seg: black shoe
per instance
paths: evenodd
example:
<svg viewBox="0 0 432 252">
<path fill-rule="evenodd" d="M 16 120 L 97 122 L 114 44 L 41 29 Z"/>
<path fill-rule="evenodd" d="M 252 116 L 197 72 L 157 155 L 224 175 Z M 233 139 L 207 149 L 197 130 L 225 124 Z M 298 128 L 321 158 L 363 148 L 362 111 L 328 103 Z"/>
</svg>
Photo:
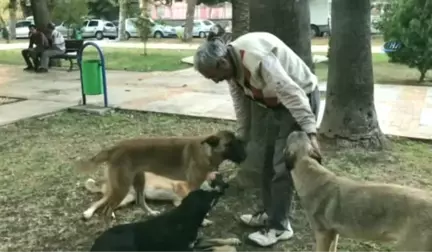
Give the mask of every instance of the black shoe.
<svg viewBox="0 0 432 252">
<path fill-rule="evenodd" d="M 48 71 L 48 70 L 44 68 L 40 68 L 35 71 L 38 73 L 47 73 Z"/>
<path fill-rule="evenodd" d="M 29 66 L 29 67 L 24 68 L 23 70 L 26 71 L 31 71 L 36 70 L 34 68 Z"/>
</svg>

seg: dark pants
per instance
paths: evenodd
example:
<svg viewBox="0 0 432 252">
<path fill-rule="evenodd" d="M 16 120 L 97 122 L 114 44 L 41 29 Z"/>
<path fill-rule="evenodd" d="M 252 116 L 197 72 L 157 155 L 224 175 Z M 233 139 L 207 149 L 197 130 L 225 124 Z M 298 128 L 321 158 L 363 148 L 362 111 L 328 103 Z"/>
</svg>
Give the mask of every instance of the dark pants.
<svg viewBox="0 0 432 252">
<path fill-rule="evenodd" d="M 40 61 L 39 59 L 41 55 L 42 51 L 41 49 L 33 48 L 28 48 L 23 50 L 22 51 L 22 55 L 27 65 L 27 67 L 36 68 L 40 65 Z"/>
<path fill-rule="evenodd" d="M 296 130 L 300 130 L 300 128 L 288 110 L 284 108 L 271 110 L 268 123 L 273 131 L 273 133 L 270 132 L 268 137 L 262 176 L 262 196 L 264 209 L 269 217 L 269 227 L 279 230 L 286 230 L 289 223 L 288 216 L 291 209 L 294 188 L 290 172 L 286 168 L 283 151 L 285 147 L 287 138 L 290 133 Z M 312 110 L 316 117 L 319 111 L 320 93 L 317 87 L 312 93 L 308 95 Z"/>
</svg>

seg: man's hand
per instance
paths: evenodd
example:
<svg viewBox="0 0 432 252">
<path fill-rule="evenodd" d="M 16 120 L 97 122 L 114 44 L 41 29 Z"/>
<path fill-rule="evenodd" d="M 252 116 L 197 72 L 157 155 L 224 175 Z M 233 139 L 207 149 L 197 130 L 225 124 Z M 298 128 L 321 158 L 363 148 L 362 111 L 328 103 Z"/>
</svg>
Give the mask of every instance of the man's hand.
<svg viewBox="0 0 432 252">
<path fill-rule="evenodd" d="M 318 142 L 317 137 L 315 133 L 311 133 L 307 135 L 309 136 L 309 137 L 312 145 L 315 150 L 320 154 L 321 154 L 320 147 Z"/>
<path fill-rule="evenodd" d="M 216 175 L 220 173 L 216 171 L 214 171 L 209 173 L 208 172 L 206 180 L 211 181 L 216 179 Z"/>
</svg>

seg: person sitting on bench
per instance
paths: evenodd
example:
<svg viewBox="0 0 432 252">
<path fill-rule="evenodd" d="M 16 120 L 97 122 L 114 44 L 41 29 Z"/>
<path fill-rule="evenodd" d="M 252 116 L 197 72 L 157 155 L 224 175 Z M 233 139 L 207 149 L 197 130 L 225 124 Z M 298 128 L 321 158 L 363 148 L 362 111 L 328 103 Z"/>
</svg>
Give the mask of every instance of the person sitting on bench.
<svg viewBox="0 0 432 252">
<path fill-rule="evenodd" d="M 48 41 L 45 35 L 37 30 L 35 25 L 31 24 L 30 26 L 29 24 L 29 45 L 27 49 L 23 49 L 22 51 L 22 55 L 27 65 L 27 67 L 23 69 L 27 71 L 30 70 L 35 70 L 38 68 L 39 58 L 42 52 L 48 45 Z M 33 59 L 33 64 L 32 62 Z"/>
<path fill-rule="evenodd" d="M 51 44 L 50 48 L 47 49 L 42 52 L 41 59 L 41 65 L 39 69 L 36 71 L 39 73 L 43 73 L 48 72 L 49 62 L 50 57 L 51 57 L 64 54 L 66 50 L 65 44 L 65 40 L 62 34 L 57 30 L 55 28 L 54 24 L 50 23 L 47 26 L 47 33 L 50 34 L 49 39 L 50 37 Z"/>
</svg>

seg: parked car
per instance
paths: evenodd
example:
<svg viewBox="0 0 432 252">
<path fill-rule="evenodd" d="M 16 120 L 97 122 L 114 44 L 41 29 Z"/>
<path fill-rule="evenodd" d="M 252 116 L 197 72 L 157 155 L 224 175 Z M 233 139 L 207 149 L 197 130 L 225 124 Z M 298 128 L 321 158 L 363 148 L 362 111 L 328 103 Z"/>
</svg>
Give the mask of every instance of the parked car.
<svg viewBox="0 0 432 252">
<path fill-rule="evenodd" d="M 211 27 L 212 27 L 216 24 L 213 21 L 209 20 L 194 20 L 193 27 L 192 36 L 194 37 L 198 37 L 203 38 L 207 37 L 207 36 L 210 31 Z M 185 23 L 184 23 L 180 26 L 175 27 L 176 31 L 176 33 L 179 32 L 184 32 Z"/>
<path fill-rule="evenodd" d="M 103 40 L 101 39 L 106 38 L 115 39 L 117 36 L 117 28 L 112 22 L 104 20 L 98 19 L 91 19 L 84 21 L 81 29 L 83 38 L 94 38 L 94 37 L 99 40 Z"/>
<path fill-rule="evenodd" d="M 18 39 L 22 39 L 29 38 L 29 25 L 30 25 L 35 23 L 31 20 L 17 20 L 15 27 L 16 27 L 16 38 Z M 10 33 L 9 26 L 9 25 L 7 25 L 7 29 Z"/>
<path fill-rule="evenodd" d="M 175 37 L 177 36 L 174 27 L 168 25 L 164 25 L 154 22 L 154 20 L 150 19 L 149 18 L 150 24 L 150 32 L 152 33 L 149 35 L 155 38 L 162 38 Z M 136 26 L 136 24 L 137 18 L 127 18 L 125 21 L 125 25 L 126 39 L 128 39 L 132 37 L 139 37 L 139 32 Z"/>
</svg>

